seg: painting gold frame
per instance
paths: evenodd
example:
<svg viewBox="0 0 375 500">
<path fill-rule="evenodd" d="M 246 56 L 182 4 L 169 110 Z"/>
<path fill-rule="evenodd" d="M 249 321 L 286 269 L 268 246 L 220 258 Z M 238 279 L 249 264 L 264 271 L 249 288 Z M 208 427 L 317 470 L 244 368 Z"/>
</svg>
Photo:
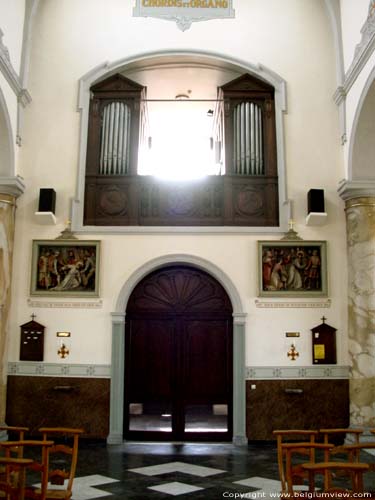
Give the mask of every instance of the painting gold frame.
<svg viewBox="0 0 375 500">
<path fill-rule="evenodd" d="M 65 297 L 99 297 L 99 276 L 100 242 L 89 240 L 33 240 L 32 249 L 31 282 L 30 294 L 34 296 Z"/>
<path fill-rule="evenodd" d="M 258 241 L 258 295 L 262 297 L 324 297 L 328 296 L 327 273 L 327 246 L 325 241 Z"/>
</svg>

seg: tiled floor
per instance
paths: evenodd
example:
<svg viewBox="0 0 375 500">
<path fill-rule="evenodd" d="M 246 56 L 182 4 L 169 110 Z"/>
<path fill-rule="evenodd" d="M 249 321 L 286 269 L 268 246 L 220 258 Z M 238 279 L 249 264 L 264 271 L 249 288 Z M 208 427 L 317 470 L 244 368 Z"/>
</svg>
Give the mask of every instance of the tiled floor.
<svg viewBox="0 0 375 500">
<path fill-rule="evenodd" d="M 107 446 L 103 443 L 96 444 L 81 442 L 79 460 L 73 496 L 73 500 L 86 500 L 98 498 L 112 500 L 123 500 L 170 499 L 176 497 L 180 500 L 187 499 L 196 500 L 200 499 L 215 500 L 226 498 L 272 498 L 272 494 L 281 491 L 278 476 L 276 450 L 274 443 L 251 444 L 247 447 L 240 448 L 227 444 L 170 444 L 128 443 L 117 446 Z M 371 474 L 366 479 L 366 490 L 375 490 L 375 475 Z M 375 457 L 369 455 L 365 458 L 370 462 L 375 462 Z"/>
</svg>

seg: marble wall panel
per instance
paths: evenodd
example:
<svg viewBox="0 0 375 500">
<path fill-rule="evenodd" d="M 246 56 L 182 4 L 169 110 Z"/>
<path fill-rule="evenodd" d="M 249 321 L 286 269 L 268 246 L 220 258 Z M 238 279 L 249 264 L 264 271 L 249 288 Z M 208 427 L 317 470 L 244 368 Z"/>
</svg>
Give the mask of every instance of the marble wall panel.
<svg viewBox="0 0 375 500">
<path fill-rule="evenodd" d="M 289 380 L 248 380 L 246 384 L 247 400 L 246 422 L 247 436 L 249 440 L 274 440 L 272 433 L 274 429 L 308 429 L 331 428 L 346 428 L 349 424 L 349 383 L 348 379 L 334 380 L 310 380 L 293 379 Z"/>
<path fill-rule="evenodd" d="M 371 427 L 375 426 L 375 295 L 375 197 L 367 197 L 365 198 L 354 198 L 346 202 L 348 254 L 348 294 L 349 320 L 348 327 L 351 380 L 350 387 L 351 411 L 351 424 Z"/>
<path fill-rule="evenodd" d="M 110 383 L 109 379 L 67 377 L 25 376 L 8 376 L 6 424 L 11 425 L 22 425 L 30 428 L 30 435 L 38 435 L 37 429 L 42 426 L 63 426 L 83 428 L 85 432 L 83 437 L 98 439 L 105 439 L 109 431 L 109 401 Z"/>
<path fill-rule="evenodd" d="M 0 422 L 4 422 L 5 414 L 6 388 L 6 374 L 5 351 L 7 335 L 8 322 L 8 318 L 11 296 L 11 281 L 12 259 L 14 235 L 15 205 L 15 197 L 7 194 L 0 194 Z"/>
</svg>

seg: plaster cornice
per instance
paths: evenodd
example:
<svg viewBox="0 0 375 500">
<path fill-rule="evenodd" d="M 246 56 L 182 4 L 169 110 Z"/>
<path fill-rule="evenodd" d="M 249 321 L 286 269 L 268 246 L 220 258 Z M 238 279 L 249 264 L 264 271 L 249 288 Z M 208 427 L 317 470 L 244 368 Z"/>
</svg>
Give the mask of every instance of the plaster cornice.
<svg viewBox="0 0 375 500">
<path fill-rule="evenodd" d="M 375 197 L 375 180 L 344 180 L 339 183 L 338 192 L 341 198 L 345 201 L 350 200 L 354 198 Z"/>
<path fill-rule="evenodd" d="M 375 49 L 375 4 L 374 0 L 371 0 L 367 19 L 361 30 L 361 35 L 362 35 L 360 43 L 356 46 L 353 60 L 347 72 L 346 71 L 343 87 L 345 95 L 348 93 L 373 53 Z"/>
<path fill-rule="evenodd" d="M 0 28 L 0 70 L 9 84 L 13 91 L 17 97 L 19 103 L 25 108 L 31 101 L 31 97 L 28 91 L 22 87 L 19 77 L 16 72 L 11 62 L 9 53 L 8 49 L 4 44 L 2 40 L 4 34 Z"/>
<path fill-rule="evenodd" d="M 17 198 L 22 195 L 25 190 L 25 185 L 21 177 L 16 176 L 14 177 L 0 177 L 0 192 L 4 194 L 8 194 L 16 197 Z"/>
</svg>

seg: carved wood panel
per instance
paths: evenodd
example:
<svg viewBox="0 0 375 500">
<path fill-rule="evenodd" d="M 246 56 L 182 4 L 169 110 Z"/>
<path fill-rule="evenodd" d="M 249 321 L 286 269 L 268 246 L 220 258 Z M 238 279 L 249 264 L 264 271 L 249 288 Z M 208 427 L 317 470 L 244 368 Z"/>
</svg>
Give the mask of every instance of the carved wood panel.
<svg viewBox="0 0 375 500">
<path fill-rule="evenodd" d="M 234 175 L 230 176 L 212 176 L 200 181 L 190 182 L 163 182 L 149 176 L 127 176 L 87 176 L 86 181 L 84 225 L 121 226 L 137 225 L 150 226 L 277 226 L 279 222 L 277 177 L 258 177 Z"/>
<path fill-rule="evenodd" d="M 231 314 L 232 307 L 227 294 L 221 285 L 216 280 L 206 273 L 188 266 L 168 266 L 149 275 L 139 283 L 132 293 L 128 303 L 127 314 L 135 313 L 142 314 L 146 312 L 179 313 L 222 313 L 226 315 Z"/>
</svg>

